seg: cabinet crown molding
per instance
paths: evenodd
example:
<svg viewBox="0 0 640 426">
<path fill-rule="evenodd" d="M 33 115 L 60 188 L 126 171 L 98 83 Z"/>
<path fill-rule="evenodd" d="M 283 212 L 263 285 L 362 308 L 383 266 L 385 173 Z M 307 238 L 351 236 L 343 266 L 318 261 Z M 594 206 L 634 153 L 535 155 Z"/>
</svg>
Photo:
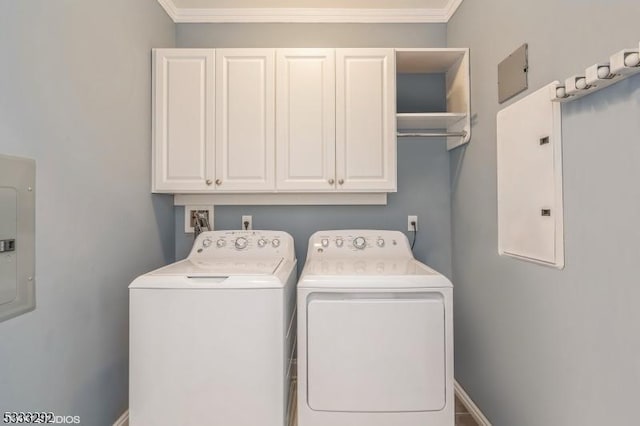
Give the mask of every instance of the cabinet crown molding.
<svg viewBox="0 0 640 426">
<path fill-rule="evenodd" d="M 286 8 L 279 7 L 265 8 L 222 8 L 214 7 L 204 8 L 178 7 L 173 0 L 157 0 L 175 23 L 447 23 L 459 7 L 463 0 L 448 0 L 442 7 L 426 8 L 384 8 L 380 9 L 364 8 Z"/>
</svg>

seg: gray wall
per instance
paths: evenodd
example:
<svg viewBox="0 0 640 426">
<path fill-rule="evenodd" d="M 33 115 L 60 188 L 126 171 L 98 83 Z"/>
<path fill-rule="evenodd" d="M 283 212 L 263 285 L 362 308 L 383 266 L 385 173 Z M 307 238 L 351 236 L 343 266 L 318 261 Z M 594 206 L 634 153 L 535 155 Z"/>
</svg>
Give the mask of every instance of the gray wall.
<svg viewBox="0 0 640 426">
<path fill-rule="evenodd" d="M 175 27 L 155 0 L 116 0 L 68 1 L 28 0 L 0 2 L 0 50 L 3 54 L 0 69 L 0 153 L 35 158 L 37 162 L 36 256 L 37 260 L 36 290 L 37 308 L 32 312 L 0 324 L 0 411 L 53 411 L 59 415 L 78 415 L 86 426 L 111 425 L 127 407 L 128 359 L 128 284 L 135 276 L 173 260 L 173 211 L 171 198 L 150 196 L 150 48 L 175 44 Z"/>
<path fill-rule="evenodd" d="M 313 232 L 324 229 L 347 229 L 362 228 L 399 230 L 407 233 L 407 214 L 419 215 L 419 231 L 415 252 L 417 257 L 447 275 L 451 275 L 451 248 L 449 162 L 444 139 L 405 139 L 398 142 L 398 193 L 388 195 L 388 206 L 248 206 L 244 207 L 216 206 L 215 211 L 215 229 L 240 229 L 242 214 L 253 214 L 254 229 L 274 229 L 288 231 L 295 239 L 297 256 L 302 267 L 305 258 L 308 239 Z M 445 42 L 445 25 L 416 25 L 234 24 L 213 25 L 203 24 L 179 24 L 177 30 L 177 43 L 179 47 L 396 47 L 443 47 Z M 175 207 L 176 259 L 187 255 L 192 242 L 192 234 L 184 234 L 184 208 Z M 424 78 L 418 92 L 426 95 L 443 109 L 444 95 L 440 77 Z M 414 100 L 407 96 L 403 96 L 407 108 L 412 108 Z M 401 93 L 407 93 L 406 84 L 401 84 Z M 432 108 L 439 106 L 432 103 L 426 106 Z"/>
<path fill-rule="evenodd" d="M 384 229 L 404 231 L 411 242 L 412 237 L 407 231 L 407 214 L 419 215 L 419 230 L 415 248 L 416 256 L 447 276 L 451 276 L 451 243 L 449 173 L 448 155 L 443 140 L 403 140 L 398 147 L 398 193 L 389 194 L 387 206 L 216 206 L 214 213 L 216 230 L 241 229 L 241 215 L 248 214 L 253 215 L 253 229 L 273 229 L 287 231 L 295 238 L 296 252 L 300 272 L 306 257 L 307 246 L 310 235 L 319 230 L 336 229 Z M 182 258 L 187 255 L 193 241 L 193 234 L 184 234 L 184 207 L 175 207 L 176 258 Z"/>
<path fill-rule="evenodd" d="M 472 54 L 472 112 L 477 115 L 470 145 L 452 154 L 453 259 L 455 291 L 456 377 L 496 426 L 563 425 L 618 425 L 638 423 L 635 407 L 640 383 L 640 319 L 639 252 L 640 183 L 640 76 L 563 106 L 563 127 L 566 269 L 560 271 L 497 255 L 496 170 L 496 113 L 502 106 L 497 103 L 497 63 L 522 43 L 529 42 L 530 89 L 518 99 L 554 80 L 563 79 L 623 48 L 638 47 L 640 3 L 634 0 L 577 2 L 545 0 L 525 3 L 502 0 L 472 1 L 466 0 L 448 25 L 448 39 L 450 47 L 469 46 Z"/>
<path fill-rule="evenodd" d="M 446 24 L 441 24 L 265 24 L 177 24 L 177 47 L 216 47 L 300 47 L 444 47 L 446 43 Z"/>
</svg>

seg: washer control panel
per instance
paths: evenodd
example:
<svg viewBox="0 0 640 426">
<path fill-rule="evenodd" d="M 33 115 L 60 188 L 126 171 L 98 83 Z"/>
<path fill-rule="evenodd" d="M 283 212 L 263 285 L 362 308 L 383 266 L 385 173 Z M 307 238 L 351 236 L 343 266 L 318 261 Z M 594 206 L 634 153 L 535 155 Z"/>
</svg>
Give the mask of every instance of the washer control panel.
<svg viewBox="0 0 640 426">
<path fill-rule="evenodd" d="M 293 253 L 294 244 L 293 239 L 288 233 L 279 231 L 208 231 L 199 235 L 195 242 L 189 257 L 207 257 L 214 256 L 216 257 L 245 255 L 248 257 L 272 257 L 277 255 L 284 256 Z"/>
<path fill-rule="evenodd" d="M 391 257 L 412 255 L 407 237 L 402 232 L 396 231 L 370 230 L 337 230 L 333 231 L 321 231 L 314 234 L 310 237 L 308 256 L 320 257 L 337 256 L 372 256 Z"/>
</svg>

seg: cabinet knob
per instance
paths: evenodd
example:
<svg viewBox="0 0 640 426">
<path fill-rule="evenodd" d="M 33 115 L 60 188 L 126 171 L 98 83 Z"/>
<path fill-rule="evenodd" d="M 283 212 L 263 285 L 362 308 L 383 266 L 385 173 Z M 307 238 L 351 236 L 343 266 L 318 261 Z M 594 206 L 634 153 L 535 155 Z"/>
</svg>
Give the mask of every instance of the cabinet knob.
<svg viewBox="0 0 640 426">
<path fill-rule="evenodd" d="M 333 180 L 332 178 L 328 180 L 328 182 L 331 186 L 332 185 L 335 183 L 334 178 Z"/>
<path fill-rule="evenodd" d="M 217 184 L 215 185 L 220 185 L 222 184 L 222 180 L 220 179 L 216 179 L 215 183 Z"/>
<path fill-rule="evenodd" d="M 343 185 L 344 183 L 344 179 L 339 179 L 338 181 L 339 185 Z"/>
<path fill-rule="evenodd" d="M 211 179 L 207 179 L 206 182 L 206 184 L 210 186 L 213 182 Z"/>
</svg>

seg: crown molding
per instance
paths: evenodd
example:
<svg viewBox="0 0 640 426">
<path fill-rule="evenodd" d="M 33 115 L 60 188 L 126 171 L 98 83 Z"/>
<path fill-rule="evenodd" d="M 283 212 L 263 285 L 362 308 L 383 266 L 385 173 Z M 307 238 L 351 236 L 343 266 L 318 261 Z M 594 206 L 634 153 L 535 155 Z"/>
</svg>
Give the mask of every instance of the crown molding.
<svg viewBox="0 0 640 426">
<path fill-rule="evenodd" d="M 443 9 L 445 10 L 446 20 L 445 22 L 448 22 L 453 16 L 461 4 L 463 0 L 449 0 L 447 4 Z"/>
<path fill-rule="evenodd" d="M 158 2 L 173 21 L 176 22 L 176 18 L 178 14 L 178 9 L 173 1 L 174 0 L 157 0 Z"/>
<path fill-rule="evenodd" d="M 450 0 L 444 8 L 428 8 L 412 9 L 408 8 L 394 9 L 315 8 L 208 8 L 204 9 L 186 8 L 178 8 L 172 0 L 157 0 L 175 23 L 444 23 L 448 22 L 462 2 L 462 0 Z"/>
</svg>

